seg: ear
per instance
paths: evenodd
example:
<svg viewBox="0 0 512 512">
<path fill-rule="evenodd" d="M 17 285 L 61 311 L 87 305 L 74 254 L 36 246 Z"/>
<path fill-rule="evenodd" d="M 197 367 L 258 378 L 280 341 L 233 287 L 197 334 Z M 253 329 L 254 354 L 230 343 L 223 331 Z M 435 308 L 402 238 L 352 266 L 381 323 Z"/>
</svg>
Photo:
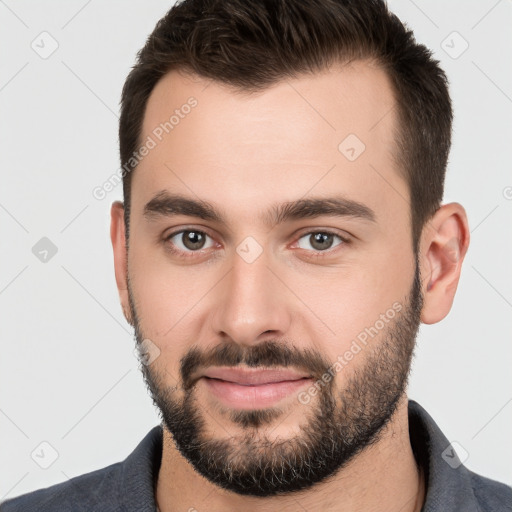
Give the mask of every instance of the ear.
<svg viewBox="0 0 512 512">
<path fill-rule="evenodd" d="M 423 229 L 420 246 L 420 254 L 423 295 L 424 299 L 421 320 L 424 324 L 432 324 L 440 321 L 448 314 L 452 306 L 460 275 L 463 260 L 468 249 L 470 235 L 466 213 L 463 207 L 457 203 L 450 203 L 440 207 Z"/>
<path fill-rule="evenodd" d="M 110 235 L 113 247 L 115 276 L 120 300 L 124 315 L 129 324 L 133 326 L 133 322 L 128 294 L 127 276 L 128 264 L 128 249 L 126 245 L 124 214 L 124 207 L 123 203 L 119 201 L 115 201 L 111 207 L 111 220 Z"/>
</svg>

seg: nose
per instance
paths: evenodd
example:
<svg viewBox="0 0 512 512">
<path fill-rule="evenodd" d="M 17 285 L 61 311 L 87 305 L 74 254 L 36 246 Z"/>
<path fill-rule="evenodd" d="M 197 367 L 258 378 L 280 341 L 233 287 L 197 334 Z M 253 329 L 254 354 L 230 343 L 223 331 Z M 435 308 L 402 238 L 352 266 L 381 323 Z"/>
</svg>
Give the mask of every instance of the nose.
<svg viewBox="0 0 512 512">
<path fill-rule="evenodd" d="M 275 276 L 279 273 L 277 268 L 269 268 L 269 260 L 264 253 L 255 261 L 247 262 L 235 252 L 231 270 L 217 287 L 212 318 L 212 326 L 216 337 L 232 339 L 236 343 L 248 345 L 257 344 L 270 336 L 280 338 L 285 336 L 290 326 L 291 320 L 291 311 L 287 301 L 290 300 L 282 281 Z"/>
</svg>

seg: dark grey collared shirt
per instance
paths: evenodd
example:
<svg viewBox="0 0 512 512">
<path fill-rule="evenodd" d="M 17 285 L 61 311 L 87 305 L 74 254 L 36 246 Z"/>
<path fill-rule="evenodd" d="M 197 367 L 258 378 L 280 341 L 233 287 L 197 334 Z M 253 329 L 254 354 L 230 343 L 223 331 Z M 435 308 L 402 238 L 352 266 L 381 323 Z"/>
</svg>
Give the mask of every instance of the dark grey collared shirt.
<svg viewBox="0 0 512 512">
<path fill-rule="evenodd" d="M 155 426 L 124 461 L 109 466 L 71 479 L 65 482 L 19 496 L 3 502 L 0 506 L 0 512 L 77 512 L 81 511 L 94 512 L 156 512 L 154 490 L 162 456 L 162 426 Z M 420 405 L 410 399 L 409 406 L 410 440 L 417 461 L 423 468 L 426 480 L 426 497 L 422 512 L 471 512 L 512 511 L 512 488 L 474 473 L 461 464 L 455 451 L 434 421 Z"/>
</svg>

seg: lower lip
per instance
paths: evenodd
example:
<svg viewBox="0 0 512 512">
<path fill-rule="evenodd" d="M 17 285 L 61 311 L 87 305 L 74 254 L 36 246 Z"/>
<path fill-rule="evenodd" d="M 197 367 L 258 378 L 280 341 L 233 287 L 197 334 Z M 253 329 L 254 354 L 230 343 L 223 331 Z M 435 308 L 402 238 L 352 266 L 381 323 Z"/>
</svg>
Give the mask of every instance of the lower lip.
<svg viewBox="0 0 512 512">
<path fill-rule="evenodd" d="M 209 391 L 219 399 L 224 404 L 229 407 L 241 409 L 251 409 L 268 407 L 274 405 L 284 398 L 298 392 L 301 388 L 310 383 L 312 379 L 307 378 L 291 381 L 276 382 L 258 385 L 241 385 L 236 383 L 205 377 L 200 380 L 204 381 Z"/>
</svg>

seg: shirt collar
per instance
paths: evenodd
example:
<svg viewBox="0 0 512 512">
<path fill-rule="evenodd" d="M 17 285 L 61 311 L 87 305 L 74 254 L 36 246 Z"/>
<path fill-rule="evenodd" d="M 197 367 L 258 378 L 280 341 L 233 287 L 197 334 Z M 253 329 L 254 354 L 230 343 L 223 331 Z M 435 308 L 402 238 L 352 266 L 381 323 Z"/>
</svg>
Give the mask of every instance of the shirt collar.
<svg viewBox="0 0 512 512">
<path fill-rule="evenodd" d="M 421 512 L 448 512 L 464 510 L 466 512 L 478 512 L 479 508 L 473 490 L 470 471 L 462 464 L 451 444 L 430 415 L 415 401 L 409 400 L 408 408 L 410 441 L 417 463 L 422 467 L 425 478 L 425 501 Z"/>
<path fill-rule="evenodd" d="M 127 457 L 123 463 L 122 472 L 119 484 L 118 493 L 119 497 L 118 501 L 123 505 L 122 510 L 146 512 L 155 512 L 156 508 L 155 492 L 156 488 L 156 483 L 161 463 L 163 440 L 163 433 L 161 425 L 157 425 L 151 429 L 131 454 Z"/>
</svg>

